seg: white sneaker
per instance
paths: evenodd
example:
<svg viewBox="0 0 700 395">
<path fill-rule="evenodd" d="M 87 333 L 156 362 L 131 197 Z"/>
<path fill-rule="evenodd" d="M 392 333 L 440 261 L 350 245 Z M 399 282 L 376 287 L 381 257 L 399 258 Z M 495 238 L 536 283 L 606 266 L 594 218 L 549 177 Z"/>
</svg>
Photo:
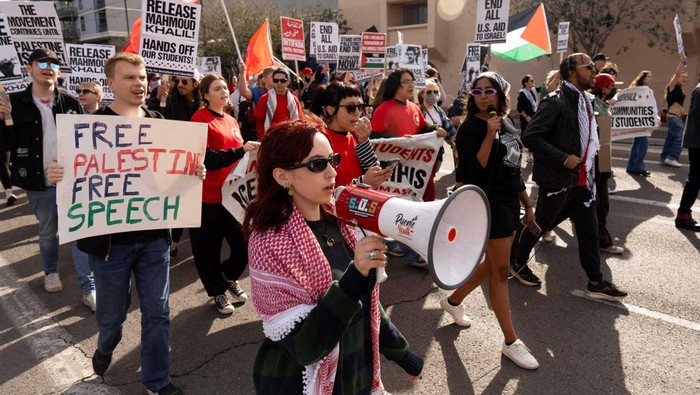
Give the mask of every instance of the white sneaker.
<svg viewBox="0 0 700 395">
<path fill-rule="evenodd" d="M 556 238 L 556 234 L 555 236 L 551 231 L 545 231 L 542 237 L 542 241 L 546 243 L 553 243 Z"/>
<path fill-rule="evenodd" d="M 502 349 L 502 353 L 521 368 L 533 370 L 538 368 L 539 364 L 529 350 L 520 339 L 518 339 L 509 346 L 504 343 Z"/>
<path fill-rule="evenodd" d="M 450 314 L 454 320 L 457 325 L 462 326 L 468 328 L 471 326 L 471 320 L 466 314 L 462 305 L 454 306 L 450 305 L 448 301 L 448 297 L 443 298 L 445 299 L 440 300 L 440 305 L 444 311 Z"/>
<path fill-rule="evenodd" d="M 601 251 L 611 254 L 621 254 L 624 252 L 624 248 L 618 246 L 612 245 L 611 246 L 605 247 L 601 247 L 600 250 Z"/>
<path fill-rule="evenodd" d="M 83 295 L 83 303 L 89 307 L 94 313 L 96 310 L 96 291 L 92 291 L 88 293 Z"/>
<path fill-rule="evenodd" d="M 230 286 L 228 290 L 230 293 L 232 297 L 235 302 L 243 303 L 247 301 L 248 297 L 246 293 L 240 285 L 238 281 L 233 281 Z"/>
<path fill-rule="evenodd" d="M 57 292 L 62 290 L 62 284 L 58 273 L 55 272 L 45 275 L 44 280 L 44 287 L 47 292 Z"/>
<path fill-rule="evenodd" d="M 230 315 L 235 311 L 235 307 L 229 301 L 225 294 L 214 297 L 214 301 L 217 309 L 221 314 Z"/>
<path fill-rule="evenodd" d="M 663 163 L 669 166 L 679 168 L 683 166 L 676 160 L 674 159 L 665 158 L 667 159 L 664 159 Z"/>
</svg>

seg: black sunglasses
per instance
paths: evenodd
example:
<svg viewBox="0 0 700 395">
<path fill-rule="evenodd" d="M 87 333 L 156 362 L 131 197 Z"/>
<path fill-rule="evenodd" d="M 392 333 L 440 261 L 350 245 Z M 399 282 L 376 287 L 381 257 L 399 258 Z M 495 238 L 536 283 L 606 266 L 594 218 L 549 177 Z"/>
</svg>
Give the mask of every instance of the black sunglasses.
<svg viewBox="0 0 700 395">
<path fill-rule="evenodd" d="M 183 84 L 181 85 L 187 86 L 188 84 L 188 80 L 184 79 L 174 79 L 173 82 L 176 86 L 177 85 L 181 83 Z"/>
<path fill-rule="evenodd" d="M 274 79 L 273 77 L 273 83 L 284 83 L 288 82 L 288 79 Z"/>
<path fill-rule="evenodd" d="M 78 95 L 82 94 L 85 95 L 89 93 L 96 94 L 97 94 L 97 92 L 89 89 L 79 89 L 76 91 Z"/>
<path fill-rule="evenodd" d="M 329 163 L 333 168 L 337 168 L 341 161 L 341 155 L 337 153 L 333 153 L 327 158 L 318 158 L 312 159 L 307 162 L 289 166 L 285 169 L 290 170 L 297 169 L 306 167 L 309 170 L 314 173 L 322 173 L 326 168 Z"/>
<path fill-rule="evenodd" d="M 365 110 L 367 106 L 365 103 L 361 103 L 357 104 L 351 103 L 352 104 L 343 105 L 339 105 L 339 107 L 341 107 L 345 108 L 348 113 L 355 113 L 359 108 L 360 112 L 361 112 Z"/>
</svg>

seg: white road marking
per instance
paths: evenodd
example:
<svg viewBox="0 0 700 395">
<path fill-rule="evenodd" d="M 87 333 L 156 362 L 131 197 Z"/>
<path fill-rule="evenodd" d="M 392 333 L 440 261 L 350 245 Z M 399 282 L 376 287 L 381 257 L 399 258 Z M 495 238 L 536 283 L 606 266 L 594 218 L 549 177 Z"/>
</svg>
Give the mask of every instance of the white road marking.
<svg viewBox="0 0 700 395">
<path fill-rule="evenodd" d="M 586 297 L 584 292 L 580 290 L 575 290 L 571 292 L 574 296 L 582 297 L 590 300 L 628 311 L 679 326 L 700 332 L 700 323 L 690 321 L 651 310 L 622 302 L 612 302 L 604 300 L 594 299 Z"/>
</svg>

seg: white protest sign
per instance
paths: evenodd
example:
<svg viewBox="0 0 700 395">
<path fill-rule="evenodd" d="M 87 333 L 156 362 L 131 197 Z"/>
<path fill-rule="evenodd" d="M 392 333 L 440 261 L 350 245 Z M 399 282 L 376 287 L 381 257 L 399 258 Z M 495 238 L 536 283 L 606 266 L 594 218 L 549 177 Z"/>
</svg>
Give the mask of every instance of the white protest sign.
<svg viewBox="0 0 700 395">
<path fill-rule="evenodd" d="M 389 193 L 408 200 L 421 201 L 439 151 L 444 142 L 443 138 L 438 138 L 435 132 L 406 137 L 382 139 L 370 139 L 374 152 L 379 160 L 387 160 L 399 157 L 400 161 L 394 170 L 390 179 L 385 182 L 376 189 L 380 191 Z"/>
<path fill-rule="evenodd" d="M 617 102 L 610 109 L 612 116 L 612 127 L 611 140 L 613 141 L 642 136 L 650 136 L 654 128 L 658 127 L 659 123 L 658 111 L 653 92 L 648 86 L 640 86 L 621 90 L 617 95 Z"/>
<path fill-rule="evenodd" d="M 338 58 L 339 36 L 338 24 L 333 22 L 311 22 L 310 41 L 310 53 L 315 56 L 317 62 L 337 62 Z"/>
<path fill-rule="evenodd" d="M 424 63 L 421 57 L 421 47 L 418 45 L 404 44 L 400 44 L 395 47 L 399 48 L 400 57 L 399 66 L 410 70 L 413 72 L 416 83 L 416 87 L 421 88 L 425 87 L 425 74 Z"/>
<path fill-rule="evenodd" d="M 19 83 L 23 80 L 22 69 L 18 56 L 10 34 L 6 15 L 0 15 L 0 83 L 7 84 Z"/>
<path fill-rule="evenodd" d="M 676 13 L 676 15 L 673 22 L 675 31 L 679 55 L 684 56 L 685 56 L 685 52 L 684 47 L 682 35 L 682 28 L 679 17 Z"/>
<path fill-rule="evenodd" d="M 360 70 L 363 73 L 379 73 L 384 72 L 386 64 L 386 33 L 362 32 L 362 40 Z"/>
<path fill-rule="evenodd" d="M 349 71 L 354 72 L 359 71 L 360 67 L 361 46 L 362 40 L 362 36 L 358 35 L 340 35 L 340 43 L 337 70 L 342 72 Z"/>
<path fill-rule="evenodd" d="M 280 16 L 281 34 L 282 58 L 284 60 L 306 61 L 305 45 L 305 41 L 303 21 L 301 20 Z"/>
<path fill-rule="evenodd" d="M 559 22 L 558 28 L 557 45 L 557 53 L 567 52 L 566 51 L 568 47 L 569 32 L 569 28 L 570 22 L 566 21 L 564 22 Z"/>
<path fill-rule="evenodd" d="M 476 23 L 476 27 L 475 42 L 480 43 L 505 43 L 508 30 L 508 24 L 510 0 L 477 0 Z"/>
<path fill-rule="evenodd" d="M 197 70 L 203 75 L 210 74 L 208 73 L 213 73 L 221 75 L 222 74 L 220 57 L 207 56 L 205 57 L 197 57 Z"/>
<path fill-rule="evenodd" d="M 247 152 L 231 171 L 222 185 L 222 204 L 232 215 L 239 223 L 243 223 L 246 208 L 256 195 L 257 186 L 257 182 L 255 170 L 257 163 L 257 150 Z"/>
<path fill-rule="evenodd" d="M 161 119 L 95 115 L 62 115 L 57 115 L 58 151 L 58 163 L 65 165 L 64 179 L 57 186 L 59 240 L 62 244 L 78 239 L 98 235 L 139 230 L 200 227 L 202 188 L 202 181 L 195 176 L 196 166 L 204 160 L 208 126 L 204 123 L 174 121 Z"/>
<path fill-rule="evenodd" d="M 387 74 L 394 70 L 398 69 L 400 67 L 401 53 L 400 54 L 401 47 L 398 45 L 394 46 L 386 46 L 386 64 Z"/>
<path fill-rule="evenodd" d="M 185 3 L 175 0 L 142 0 L 142 22 L 140 46 L 140 55 L 145 59 L 148 72 L 171 74 L 193 77 L 196 65 L 201 8 L 201 4 Z"/>
<path fill-rule="evenodd" d="M 98 83 L 103 87 L 104 95 L 103 99 L 107 101 L 115 100 L 113 93 L 109 88 L 106 82 L 106 77 L 104 73 L 104 65 L 107 60 L 115 54 L 115 46 L 91 44 L 65 44 L 69 59 L 68 64 L 71 70 L 70 73 L 62 75 L 66 78 L 67 84 L 66 89 L 75 95 L 78 87 L 81 82 L 92 81 Z"/>
<path fill-rule="evenodd" d="M 422 48 L 421 51 L 421 57 L 423 65 L 423 68 L 426 69 L 429 67 L 429 52 L 427 48 Z"/>
<path fill-rule="evenodd" d="M 61 25 L 52 2 L 27 2 L 1 1 L 0 6 L 0 13 L 6 14 L 9 31 L 19 59 L 20 65 L 24 66 L 27 62 L 30 54 L 37 48 L 44 48 L 54 51 L 61 60 L 63 72 L 68 72 L 66 55 L 64 45 Z M 23 90 L 29 85 L 28 75 L 25 68 L 21 67 L 23 81 L 6 86 L 7 92 L 15 92 Z"/>
</svg>

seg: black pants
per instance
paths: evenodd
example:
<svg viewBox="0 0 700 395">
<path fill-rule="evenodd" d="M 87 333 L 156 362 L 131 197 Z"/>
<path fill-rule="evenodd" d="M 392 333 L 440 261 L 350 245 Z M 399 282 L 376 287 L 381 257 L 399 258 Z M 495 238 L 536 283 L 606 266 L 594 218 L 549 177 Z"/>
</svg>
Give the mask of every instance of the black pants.
<svg viewBox="0 0 700 395">
<path fill-rule="evenodd" d="M 596 177 L 596 187 L 598 195 L 596 211 L 598 223 L 599 247 L 603 248 L 613 246 L 613 239 L 607 228 L 607 217 L 609 213 L 609 202 L 608 181 L 612 173 L 604 172 L 597 176 Z"/>
<path fill-rule="evenodd" d="M 201 227 L 189 229 L 193 256 L 200 279 L 208 295 L 213 297 L 225 293 L 229 286 L 228 280 L 232 281 L 237 280 L 245 270 L 248 262 L 248 253 L 247 244 L 243 236 L 241 226 L 233 217 L 223 205 L 217 204 L 202 203 Z M 221 262 L 221 250 L 224 238 L 229 245 L 230 253 L 228 258 Z"/>
<path fill-rule="evenodd" d="M 538 197 L 535 215 L 538 225 L 545 231 L 551 231 L 566 219 L 570 218 L 574 225 L 575 233 L 579 243 L 579 256 L 580 262 L 590 282 L 600 282 L 602 278 L 602 273 L 600 269 L 600 263 L 598 235 L 598 227 L 595 201 L 588 208 L 584 204 L 591 197 L 586 187 L 577 187 L 564 190 L 553 190 L 540 187 Z M 516 239 L 518 243 L 515 255 L 516 265 L 520 266 L 526 263 L 534 246 L 543 232 L 536 236 L 527 231 L 522 231 Z"/>
<path fill-rule="evenodd" d="M 0 149 L 0 181 L 4 189 L 11 189 L 12 185 L 9 166 L 10 158 L 10 152 Z"/>
<path fill-rule="evenodd" d="M 690 213 L 692 206 L 697 199 L 700 188 L 700 148 L 689 148 L 688 151 L 690 166 L 688 177 L 685 184 L 679 206 L 678 212 L 682 214 Z"/>
</svg>

